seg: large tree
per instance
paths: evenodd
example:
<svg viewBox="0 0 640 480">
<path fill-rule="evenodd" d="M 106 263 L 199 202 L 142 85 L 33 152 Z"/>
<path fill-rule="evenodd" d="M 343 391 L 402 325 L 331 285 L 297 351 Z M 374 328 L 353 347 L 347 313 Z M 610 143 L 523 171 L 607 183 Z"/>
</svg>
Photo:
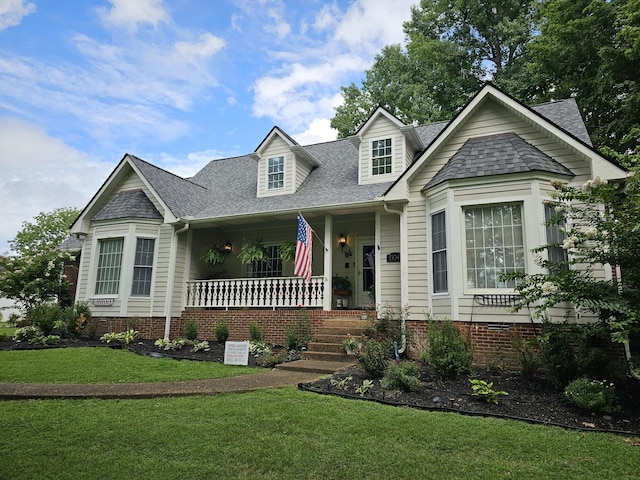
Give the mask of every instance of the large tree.
<svg viewBox="0 0 640 480">
<path fill-rule="evenodd" d="M 0 295 L 16 300 L 27 310 L 52 299 L 65 300 L 68 295 L 69 284 L 62 276 L 64 266 L 71 258 L 69 254 L 60 250 L 60 245 L 67 236 L 69 227 L 80 211 L 73 208 L 60 208 L 48 213 L 40 213 L 30 222 L 24 222 L 23 227 L 9 243 L 16 255 L 0 257 Z"/>
<path fill-rule="evenodd" d="M 422 0 L 419 7 L 412 7 L 411 18 L 403 27 L 408 40 L 406 50 L 397 45 L 387 46 L 377 56 L 371 69 L 367 70 L 360 89 L 353 83 L 343 89 L 344 104 L 337 108 L 332 123 L 342 137 L 353 134 L 376 105 L 383 105 L 407 123 L 416 122 L 421 123 L 449 119 L 476 91 L 483 81 L 493 79 L 497 84 L 513 82 L 523 67 L 523 55 L 532 36 L 533 22 L 537 0 L 454 0 Z"/>
</svg>

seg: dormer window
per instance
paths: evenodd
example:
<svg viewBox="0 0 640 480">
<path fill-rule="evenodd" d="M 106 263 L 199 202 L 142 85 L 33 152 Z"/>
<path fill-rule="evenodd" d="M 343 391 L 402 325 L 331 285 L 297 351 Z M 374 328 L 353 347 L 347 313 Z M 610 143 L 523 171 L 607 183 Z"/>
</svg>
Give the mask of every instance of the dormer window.
<svg viewBox="0 0 640 480">
<path fill-rule="evenodd" d="M 268 176 L 267 180 L 268 190 L 281 189 L 284 187 L 284 158 L 283 156 L 268 158 Z"/>
<path fill-rule="evenodd" d="M 392 155 L 392 138 L 377 140 L 372 141 L 372 175 L 378 175 L 391 174 L 393 162 Z"/>
</svg>

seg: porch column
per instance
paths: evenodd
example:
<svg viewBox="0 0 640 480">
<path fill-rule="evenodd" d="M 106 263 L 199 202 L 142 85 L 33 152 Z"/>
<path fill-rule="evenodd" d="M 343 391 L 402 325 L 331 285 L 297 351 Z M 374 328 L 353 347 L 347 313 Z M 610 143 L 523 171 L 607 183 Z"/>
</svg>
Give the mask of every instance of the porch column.
<svg viewBox="0 0 640 480">
<path fill-rule="evenodd" d="M 332 275 L 333 243 L 333 222 L 332 215 L 327 214 L 325 217 L 324 242 L 326 250 L 324 252 L 324 287 L 323 310 L 327 311 L 332 309 L 332 289 L 331 282 L 333 274 Z"/>
</svg>

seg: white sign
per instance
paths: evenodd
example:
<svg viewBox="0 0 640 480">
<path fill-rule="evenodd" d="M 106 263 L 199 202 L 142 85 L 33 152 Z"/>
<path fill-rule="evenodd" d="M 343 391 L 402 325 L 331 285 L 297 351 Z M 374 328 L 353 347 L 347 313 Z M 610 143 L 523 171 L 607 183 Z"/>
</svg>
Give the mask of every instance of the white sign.
<svg viewBox="0 0 640 480">
<path fill-rule="evenodd" d="M 249 345 L 248 341 L 233 342 L 235 341 L 226 341 L 225 343 L 224 364 L 233 365 L 248 365 Z"/>
</svg>

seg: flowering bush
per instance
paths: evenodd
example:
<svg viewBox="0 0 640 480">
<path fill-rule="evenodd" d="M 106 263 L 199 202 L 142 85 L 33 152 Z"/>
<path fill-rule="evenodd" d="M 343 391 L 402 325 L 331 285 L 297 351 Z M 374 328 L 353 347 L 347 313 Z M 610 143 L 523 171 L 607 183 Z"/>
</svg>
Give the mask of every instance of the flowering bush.
<svg viewBox="0 0 640 480">
<path fill-rule="evenodd" d="M 598 380 L 592 380 L 586 377 L 582 377 L 570 383 L 565 389 L 564 393 L 566 398 L 577 407 L 587 412 L 597 414 L 612 412 L 615 398 L 615 391 L 614 384 Z"/>
</svg>

